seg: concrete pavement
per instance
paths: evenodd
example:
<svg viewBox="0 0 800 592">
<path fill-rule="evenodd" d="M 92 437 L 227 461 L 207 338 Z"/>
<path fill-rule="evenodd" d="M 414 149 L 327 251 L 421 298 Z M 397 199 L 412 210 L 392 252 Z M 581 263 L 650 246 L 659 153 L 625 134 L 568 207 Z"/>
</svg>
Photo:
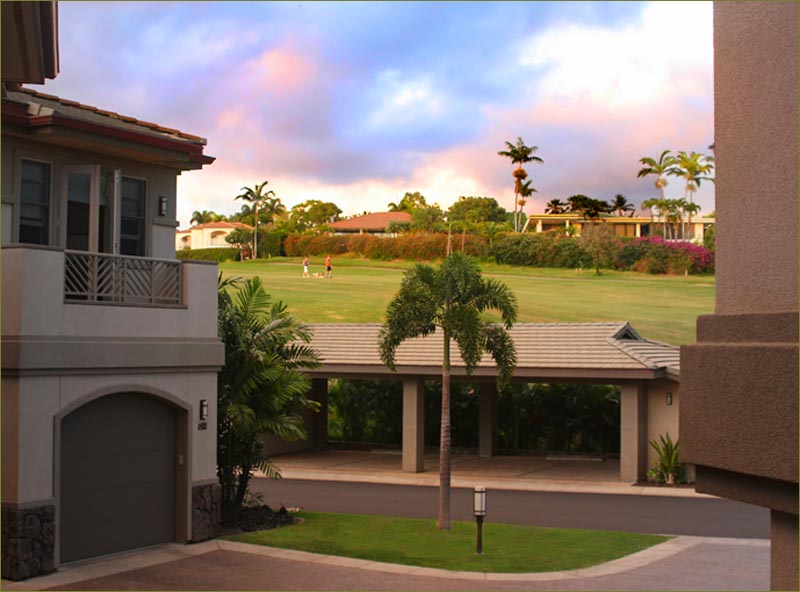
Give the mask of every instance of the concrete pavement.
<svg viewBox="0 0 800 592">
<path fill-rule="evenodd" d="M 574 571 L 527 574 L 494 574 L 448 571 L 336 557 L 223 541 L 212 541 L 191 546 L 172 545 L 69 565 L 55 574 L 17 583 L 3 582 L 3 588 L 9 590 L 376 590 L 766 590 L 769 586 L 769 542 L 760 540 L 678 537 L 672 540 L 632 555 L 594 567 Z"/>
</svg>

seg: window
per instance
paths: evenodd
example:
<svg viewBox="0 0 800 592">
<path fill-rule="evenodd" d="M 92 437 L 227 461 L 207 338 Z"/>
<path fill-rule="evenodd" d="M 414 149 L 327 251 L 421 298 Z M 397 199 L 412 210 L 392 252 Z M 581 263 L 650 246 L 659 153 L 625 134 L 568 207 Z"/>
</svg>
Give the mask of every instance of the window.
<svg viewBox="0 0 800 592">
<path fill-rule="evenodd" d="M 126 255 L 145 256 L 145 221 L 146 187 L 146 181 L 123 177 L 121 189 L 120 243 L 120 253 Z"/>
<path fill-rule="evenodd" d="M 21 161 L 20 209 L 20 224 L 18 241 L 22 243 L 45 245 L 49 244 L 50 193 L 51 164 L 25 160 Z"/>
</svg>

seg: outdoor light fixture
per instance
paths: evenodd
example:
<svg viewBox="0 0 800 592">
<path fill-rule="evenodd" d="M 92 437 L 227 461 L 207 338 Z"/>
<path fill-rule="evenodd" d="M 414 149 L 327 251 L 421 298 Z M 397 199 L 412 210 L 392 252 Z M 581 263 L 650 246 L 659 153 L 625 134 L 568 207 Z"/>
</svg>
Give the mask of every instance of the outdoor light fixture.
<svg viewBox="0 0 800 592">
<path fill-rule="evenodd" d="M 203 421 L 208 419 L 208 401 L 205 399 L 200 400 L 199 415 L 199 420 Z"/>
<path fill-rule="evenodd" d="M 486 487 L 474 487 L 474 514 L 476 519 L 477 531 L 476 550 L 477 554 L 482 554 L 482 529 L 484 518 L 486 515 L 487 510 L 486 495 Z"/>
<path fill-rule="evenodd" d="M 164 196 L 160 196 L 158 203 L 158 212 L 159 216 L 166 216 L 167 212 L 167 198 Z"/>
<path fill-rule="evenodd" d="M 673 396 L 672 392 L 667 392 L 666 395 L 666 405 L 671 406 L 673 403 Z"/>
</svg>

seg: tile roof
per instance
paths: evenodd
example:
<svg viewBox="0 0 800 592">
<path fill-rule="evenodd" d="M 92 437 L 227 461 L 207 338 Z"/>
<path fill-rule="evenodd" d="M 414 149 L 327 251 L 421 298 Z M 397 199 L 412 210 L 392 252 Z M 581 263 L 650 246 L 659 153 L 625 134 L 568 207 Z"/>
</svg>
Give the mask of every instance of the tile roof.
<svg viewBox="0 0 800 592">
<path fill-rule="evenodd" d="M 329 225 L 333 230 L 351 230 L 355 231 L 359 230 L 372 231 L 385 231 L 390 222 L 407 223 L 411 221 L 411 215 L 406 212 L 385 212 L 373 213 L 355 217 L 344 220 L 337 221 Z"/>
<path fill-rule="evenodd" d="M 207 139 L 154 123 L 134 118 L 111 111 L 109 111 L 24 87 L 7 90 L 6 98 L 15 101 L 37 105 L 60 112 L 65 115 L 83 119 L 89 122 L 112 126 L 139 132 L 155 134 L 159 136 L 205 146 Z"/>
<path fill-rule="evenodd" d="M 564 373 L 565 378 L 578 370 L 587 376 L 593 373 L 602 374 L 608 371 L 639 371 L 640 375 L 666 373 L 677 379 L 679 371 L 679 348 L 643 339 L 625 322 L 609 323 L 518 323 L 510 330 L 517 352 L 517 374 L 546 370 Z M 344 367 L 359 367 L 374 373 L 386 372 L 377 348 L 381 324 L 312 324 L 312 345 L 321 357 L 322 365 L 318 372 L 333 372 Z M 406 341 L 397 349 L 396 364 L 399 373 L 405 368 L 428 369 L 435 375 L 441 367 L 442 355 L 441 334 L 435 334 Z M 493 373 L 494 365 L 490 357 L 485 355 L 476 373 Z M 457 353 L 451 357 L 453 369 L 463 369 L 463 363 Z M 452 352 L 459 352 L 454 343 Z"/>
</svg>

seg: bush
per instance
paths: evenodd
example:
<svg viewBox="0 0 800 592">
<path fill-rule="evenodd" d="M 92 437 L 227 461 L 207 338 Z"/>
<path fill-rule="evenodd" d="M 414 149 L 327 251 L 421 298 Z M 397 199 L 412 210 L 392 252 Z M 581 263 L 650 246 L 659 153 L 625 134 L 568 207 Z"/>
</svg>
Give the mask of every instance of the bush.
<svg viewBox="0 0 800 592">
<path fill-rule="evenodd" d="M 259 231 L 258 240 L 258 254 L 259 258 L 282 256 L 286 255 L 283 244 L 286 234 L 278 231 Z"/>
<path fill-rule="evenodd" d="M 207 248 L 205 249 L 182 249 L 176 252 L 176 258 L 182 260 L 214 261 L 218 262 L 222 262 L 234 260 L 238 260 L 240 253 L 239 249 L 235 248 Z"/>
</svg>

